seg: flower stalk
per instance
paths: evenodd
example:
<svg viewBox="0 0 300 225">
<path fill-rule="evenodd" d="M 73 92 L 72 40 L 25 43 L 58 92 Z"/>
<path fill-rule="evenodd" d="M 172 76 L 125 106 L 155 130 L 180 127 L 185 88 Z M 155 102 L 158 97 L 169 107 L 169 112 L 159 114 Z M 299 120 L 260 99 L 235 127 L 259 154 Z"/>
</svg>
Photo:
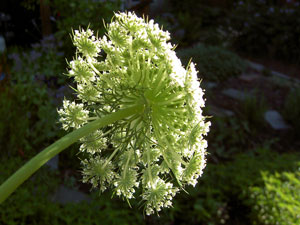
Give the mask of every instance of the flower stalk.
<svg viewBox="0 0 300 225">
<path fill-rule="evenodd" d="M 141 113 L 143 109 L 143 105 L 137 105 L 130 108 L 122 109 L 116 112 L 95 120 L 76 130 L 66 135 L 52 144 L 42 151 L 29 161 L 22 167 L 18 170 L 8 179 L 0 186 L 0 204 L 6 200 L 15 190 L 17 188 L 35 172 L 48 161 L 56 155 L 77 141 L 81 138 L 101 128 L 113 123 L 117 121 L 136 114 Z"/>
</svg>

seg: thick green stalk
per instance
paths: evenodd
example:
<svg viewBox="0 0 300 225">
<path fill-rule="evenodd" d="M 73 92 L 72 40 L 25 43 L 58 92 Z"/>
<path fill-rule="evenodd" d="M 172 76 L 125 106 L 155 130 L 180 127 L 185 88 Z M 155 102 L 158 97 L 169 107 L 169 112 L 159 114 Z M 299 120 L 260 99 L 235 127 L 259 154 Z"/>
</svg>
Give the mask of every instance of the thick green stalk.
<svg viewBox="0 0 300 225">
<path fill-rule="evenodd" d="M 52 144 L 42 151 L 29 161 L 22 167 L 18 170 L 3 183 L 0 187 L 0 205 L 8 196 L 9 198 L 10 194 L 36 171 L 49 160 L 56 155 L 74 143 L 81 138 L 96 130 L 120 120 L 140 112 L 144 109 L 142 105 L 138 105 L 129 108 L 123 109 L 113 113 L 89 123 L 82 127 L 66 135 Z"/>
</svg>

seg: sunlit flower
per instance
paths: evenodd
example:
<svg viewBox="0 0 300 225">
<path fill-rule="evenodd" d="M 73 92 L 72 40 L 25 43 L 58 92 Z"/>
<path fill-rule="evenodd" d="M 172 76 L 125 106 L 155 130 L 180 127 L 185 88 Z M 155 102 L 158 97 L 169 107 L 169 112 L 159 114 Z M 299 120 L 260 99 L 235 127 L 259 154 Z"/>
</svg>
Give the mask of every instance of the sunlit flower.
<svg viewBox="0 0 300 225">
<path fill-rule="evenodd" d="M 73 35 L 77 58 L 70 63 L 69 76 L 74 78 L 77 83 L 78 100 L 83 103 L 77 104 L 65 100 L 63 108 L 59 110 L 64 128 L 78 128 L 84 123 L 120 110 L 139 105 L 143 105 L 143 111 L 111 125 L 104 129 L 82 139 L 81 151 L 85 151 L 91 157 L 82 162 L 83 168 L 83 181 L 92 183 L 93 187 L 99 187 L 102 192 L 111 187 L 116 195 L 129 199 L 136 197 L 136 188 L 142 188 L 141 198 L 144 202 L 146 214 L 152 214 L 172 205 L 172 199 L 180 189 L 189 184 L 195 186 L 205 167 L 207 142 L 203 139 L 209 130 L 210 123 L 205 121 L 202 110 L 204 106 L 203 91 L 200 86 L 194 64 L 190 63 L 186 70 L 182 65 L 174 50 L 174 46 L 169 42 L 170 34 L 160 29 L 158 25 L 152 19 L 148 22 L 132 13 L 115 13 L 114 20 L 107 26 L 107 34 L 99 39 L 93 36 L 93 32 L 89 29 L 76 31 Z M 101 62 L 98 57 L 102 49 L 105 54 Z"/>
</svg>

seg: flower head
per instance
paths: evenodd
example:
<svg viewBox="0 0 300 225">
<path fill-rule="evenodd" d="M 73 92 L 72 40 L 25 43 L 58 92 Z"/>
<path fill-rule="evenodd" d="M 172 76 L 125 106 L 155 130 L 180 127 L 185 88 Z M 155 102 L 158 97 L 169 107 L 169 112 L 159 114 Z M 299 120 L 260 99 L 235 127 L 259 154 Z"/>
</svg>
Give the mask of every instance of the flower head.
<svg viewBox="0 0 300 225">
<path fill-rule="evenodd" d="M 193 62 L 185 69 L 176 55 L 173 45 L 169 43 L 170 34 L 162 30 L 152 20 L 148 22 L 130 12 L 115 14 L 114 20 L 107 27 L 107 35 L 99 39 L 93 36 L 92 31 L 86 30 L 75 31 L 74 38 L 74 43 L 77 48 L 77 58 L 70 63 L 69 75 L 77 82 L 78 100 L 82 102 L 77 105 L 66 101 L 63 108 L 59 111 L 64 128 L 72 127 L 76 129 L 86 122 L 122 109 L 138 105 L 143 105 L 143 111 L 119 121 L 106 128 L 82 139 L 81 151 L 86 151 L 91 159 L 82 161 L 84 182 L 91 182 L 94 187 L 98 186 L 102 192 L 108 187 L 112 188 L 117 195 L 130 199 L 134 197 L 136 188 L 142 187 L 141 197 L 145 202 L 146 213 L 150 214 L 172 205 L 172 199 L 179 190 L 185 185 L 195 185 L 205 166 L 205 157 L 207 144 L 204 137 L 209 130 L 210 123 L 205 121 L 201 108 L 204 107 L 203 92 L 200 86 Z M 98 59 L 102 53 L 103 61 Z M 81 114 L 75 111 L 81 109 Z"/>
</svg>

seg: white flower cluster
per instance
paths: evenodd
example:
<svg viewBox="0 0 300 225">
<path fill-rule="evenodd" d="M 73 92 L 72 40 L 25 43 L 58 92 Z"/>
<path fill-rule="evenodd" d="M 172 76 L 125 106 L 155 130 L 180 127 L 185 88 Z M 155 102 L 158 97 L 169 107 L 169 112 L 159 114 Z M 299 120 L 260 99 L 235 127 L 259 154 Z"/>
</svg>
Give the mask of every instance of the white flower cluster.
<svg viewBox="0 0 300 225">
<path fill-rule="evenodd" d="M 63 125 L 63 129 L 67 130 L 71 128 L 76 128 L 76 129 L 80 127 L 86 123 L 88 118 L 89 111 L 84 109 L 84 105 L 80 103 L 81 104 L 76 104 L 75 102 L 71 102 L 67 100 L 64 100 L 63 103 L 63 109 L 58 110 L 58 112 L 60 116 L 60 121 Z"/>
<path fill-rule="evenodd" d="M 102 149 L 106 149 L 107 147 L 106 141 L 107 143 L 107 141 L 105 137 L 103 137 L 103 132 L 102 132 L 99 130 L 98 130 L 94 132 L 80 139 L 80 140 L 82 143 L 80 147 L 80 151 L 84 152 L 85 151 L 91 154 L 100 153 Z"/>
<path fill-rule="evenodd" d="M 203 92 L 199 85 L 197 74 L 193 63 L 184 68 L 174 52 L 174 46 L 168 42 L 170 34 L 162 30 L 152 20 L 146 21 L 129 12 L 115 14 L 114 20 L 107 26 L 107 35 L 99 39 L 93 36 L 93 32 L 89 30 L 74 31 L 74 44 L 77 48 L 76 58 L 70 64 L 69 76 L 73 77 L 77 84 L 78 100 L 82 102 L 78 104 L 65 100 L 63 108 L 59 112 L 64 129 L 78 128 L 87 122 L 119 110 L 139 105 L 143 106 L 143 111 L 119 121 L 82 139 L 81 151 L 86 151 L 90 158 L 83 161 L 83 181 L 92 183 L 93 187 L 100 187 L 101 192 L 109 187 L 113 189 L 116 195 L 129 199 L 134 198 L 137 187 L 142 189 L 141 197 L 145 202 L 145 210 L 148 215 L 172 205 L 172 199 L 179 190 L 188 184 L 195 185 L 205 166 L 205 159 L 207 143 L 204 137 L 209 130 L 210 123 L 206 122 L 201 109 L 204 105 Z M 99 57 L 101 49 L 105 54 L 103 60 L 99 61 Z M 172 177 L 176 179 L 173 183 Z"/>
<path fill-rule="evenodd" d="M 106 190 L 108 185 L 109 184 L 113 181 L 116 176 L 116 174 L 114 171 L 114 166 L 110 160 L 106 158 L 102 158 L 98 155 L 93 157 L 92 157 L 88 160 L 86 159 L 82 161 L 83 167 L 83 172 L 82 170 L 83 176 L 83 182 L 86 183 L 88 182 L 92 184 L 93 188 L 97 188 L 99 186 L 102 192 Z"/>
<path fill-rule="evenodd" d="M 84 60 L 80 57 L 78 57 L 78 58 L 70 62 L 70 66 L 71 70 L 69 70 L 69 74 L 67 75 L 74 77 L 74 78 L 76 82 L 85 84 L 90 83 L 90 82 L 95 80 L 95 75 L 94 71 L 87 66 L 84 62 Z"/>
<path fill-rule="evenodd" d="M 100 44 L 97 39 L 93 34 L 93 31 L 89 29 L 87 29 L 87 32 L 81 29 L 75 31 L 75 34 L 73 34 L 73 42 L 74 44 L 77 48 L 78 52 L 83 54 L 83 56 L 88 57 L 97 57 L 99 52 L 100 52 Z"/>
<path fill-rule="evenodd" d="M 167 182 L 157 177 L 150 186 L 146 187 L 145 191 L 142 195 L 143 200 L 147 201 L 146 202 L 146 214 L 148 215 L 153 214 L 155 211 L 158 212 L 162 210 L 160 209 L 164 207 L 168 207 L 172 206 L 172 200 L 178 190 L 178 188 L 173 188 L 173 184 L 169 182 Z"/>
</svg>

